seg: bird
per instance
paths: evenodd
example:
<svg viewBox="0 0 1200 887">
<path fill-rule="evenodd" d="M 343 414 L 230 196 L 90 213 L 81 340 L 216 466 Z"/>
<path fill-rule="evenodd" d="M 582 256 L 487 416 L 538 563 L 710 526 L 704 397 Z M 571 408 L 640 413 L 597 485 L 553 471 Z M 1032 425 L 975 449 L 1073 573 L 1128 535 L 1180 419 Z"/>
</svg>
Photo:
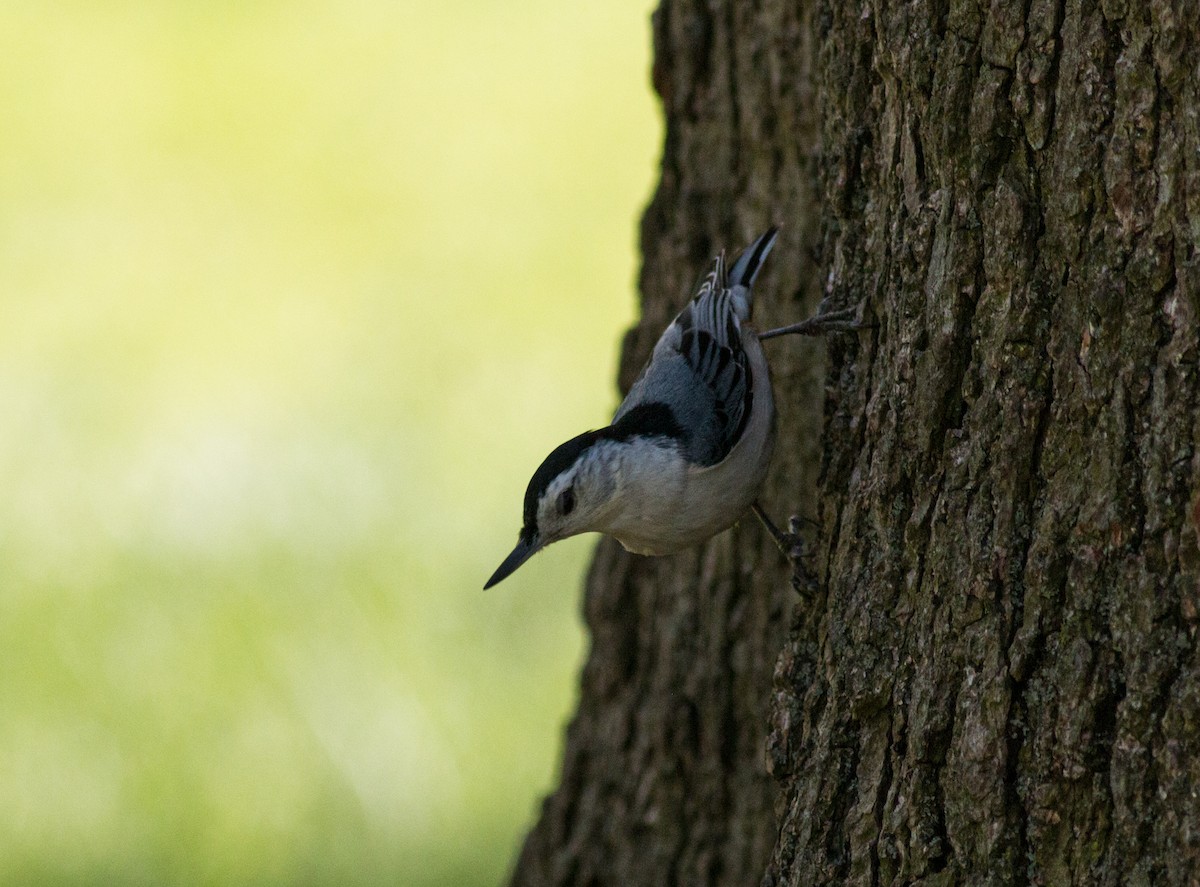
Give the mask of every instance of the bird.
<svg viewBox="0 0 1200 887">
<path fill-rule="evenodd" d="M 649 360 L 607 426 L 579 434 L 552 450 L 534 473 L 526 489 L 518 542 L 484 586 L 485 591 L 509 576 L 537 552 L 557 541 L 592 530 L 613 536 L 626 550 L 643 555 L 667 555 L 703 542 L 732 525 L 752 509 L 785 553 L 796 553 L 796 539 L 776 528 L 757 501 L 770 463 L 776 436 L 776 414 L 767 358 L 761 341 L 787 333 L 814 335 L 860 328 L 852 308 L 821 314 L 794 325 L 758 333 L 751 324 L 753 285 L 776 241 L 779 228 L 773 225 L 742 251 L 731 265 L 718 253 L 692 297 L 658 339 Z"/>
</svg>

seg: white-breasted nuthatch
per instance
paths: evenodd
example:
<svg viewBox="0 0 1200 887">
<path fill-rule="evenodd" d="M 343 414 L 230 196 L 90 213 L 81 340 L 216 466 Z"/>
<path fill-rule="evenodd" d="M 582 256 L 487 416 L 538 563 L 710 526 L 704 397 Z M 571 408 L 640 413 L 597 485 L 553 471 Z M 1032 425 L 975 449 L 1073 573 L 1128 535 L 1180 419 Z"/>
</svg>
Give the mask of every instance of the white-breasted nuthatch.
<svg viewBox="0 0 1200 887">
<path fill-rule="evenodd" d="M 751 506 L 784 550 L 786 536 L 774 527 L 756 503 L 771 458 L 775 439 L 775 410 L 767 360 L 759 340 L 789 333 L 816 335 L 830 331 L 856 329 L 852 309 L 820 315 L 798 324 L 759 334 L 750 325 L 753 283 L 775 241 L 778 228 L 772 227 L 744 250 L 729 269 L 720 254 L 694 296 L 660 337 L 649 361 L 616 412 L 610 425 L 575 437 L 553 450 L 533 475 L 525 494 L 523 520 L 517 545 L 484 586 L 490 588 L 508 576 L 536 552 L 555 541 L 594 530 L 611 535 L 632 553 L 666 555 L 703 541 L 734 524 Z"/>
</svg>

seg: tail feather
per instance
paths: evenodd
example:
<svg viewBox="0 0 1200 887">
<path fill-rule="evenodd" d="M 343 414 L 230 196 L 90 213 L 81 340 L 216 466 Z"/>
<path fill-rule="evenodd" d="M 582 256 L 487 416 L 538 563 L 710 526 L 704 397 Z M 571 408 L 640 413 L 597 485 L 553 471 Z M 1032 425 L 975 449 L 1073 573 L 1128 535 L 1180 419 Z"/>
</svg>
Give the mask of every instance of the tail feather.
<svg viewBox="0 0 1200 887">
<path fill-rule="evenodd" d="M 779 230 L 779 226 L 772 226 L 743 251 L 728 272 L 728 283 L 730 287 L 737 286 L 752 287 L 754 281 L 773 246 Z"/>
</svg>

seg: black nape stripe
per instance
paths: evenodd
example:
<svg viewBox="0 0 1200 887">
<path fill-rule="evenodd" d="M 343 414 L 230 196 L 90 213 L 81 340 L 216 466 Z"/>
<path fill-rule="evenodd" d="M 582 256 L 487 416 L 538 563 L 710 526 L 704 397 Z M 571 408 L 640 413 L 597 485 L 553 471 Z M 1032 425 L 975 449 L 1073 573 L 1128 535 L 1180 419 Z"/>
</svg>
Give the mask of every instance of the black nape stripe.
<svg viewBox="0 0 1200 887">
<path fill-rule="evenodd" d="M 537 531 L 537 507 L 539 499 L 556 477 L 575 463 L 579 456 L 603 435 L 604 430 L 588 431 L 560 445 L 548 455 L 532 477 L 525 495 L 523 514 L 524 526 L 522 533 L 531 535 Z"/>
<path fill-rule="evenodd" d="M 623 441 L 640 436 L 679 439 L 684 438 L 684 433 L 669 405 L 659 402 L 650 402 L 633 407 L 614 424 L 600 433 L 607 439 Z"/>
<path fill-rule="evenodd" d="M 684 437 L 684 432 L 670 407 L 666 403 L 654 402 L 639 405 L 631 409 L 614 424 L 602 429 L 586 432 L 562 444 L 549 454 L 531 478 L 524 500 L 522 537 L 532 537 L 537 531 L 537 503 L 555 478 L 571 467 L 586 450 L 599 440 L 627 441 L 635 437 L 660 437 L 680 440 Z"/>
</svg>

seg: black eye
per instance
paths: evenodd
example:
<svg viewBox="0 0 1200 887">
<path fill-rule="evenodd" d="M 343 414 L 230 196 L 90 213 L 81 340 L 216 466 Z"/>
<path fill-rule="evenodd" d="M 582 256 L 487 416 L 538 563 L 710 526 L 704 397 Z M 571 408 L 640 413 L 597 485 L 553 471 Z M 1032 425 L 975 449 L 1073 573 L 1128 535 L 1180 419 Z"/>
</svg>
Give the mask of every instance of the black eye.
<svg viewBox="0 0 1200 887">
<path fill-rule="evenodd" d="M 575 496 L 573 487 L 569 487 L 559 494 L 557 501 L 557 507 L 561 515 L 565 516 L 570 514 L 575 506 Z"/>
</svg>

